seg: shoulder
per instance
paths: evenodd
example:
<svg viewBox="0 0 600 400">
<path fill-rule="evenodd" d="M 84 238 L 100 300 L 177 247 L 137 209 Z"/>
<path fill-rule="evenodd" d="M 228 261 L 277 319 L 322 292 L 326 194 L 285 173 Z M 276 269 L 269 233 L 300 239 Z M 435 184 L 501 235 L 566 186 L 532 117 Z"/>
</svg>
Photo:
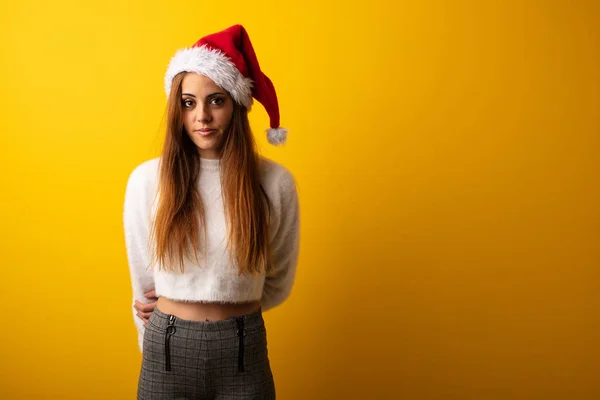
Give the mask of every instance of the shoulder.
<svg viewBox="0 0 600 400">
<path fill-rule="evenodd" d="M 141 195 L 147 194 L 156 184 L 158 180 L 160 157 L 158 157 L 143 162 L 135 167 L 130 174 L 127 183 L 127 192 L 130 194 L 137 193 Z"/>
<path fill-rule="evenodd" d="M 129 176 L 129 182 L 139 183 L 157 180 L 160 158 L 158 157 L 143 162 L 135 167 L 132 171 Z"/>
<path fill-rule="evenodd" d="M 288 197 L 291 195 L 295 195 L 297 190 L 297 184 L 294 174 L 286 167 L 280 163 L 261 155 L 259 156 L 260 164 L 260 168 L 261 182 L 267 193 L 277 196 Z"/>
</svg>

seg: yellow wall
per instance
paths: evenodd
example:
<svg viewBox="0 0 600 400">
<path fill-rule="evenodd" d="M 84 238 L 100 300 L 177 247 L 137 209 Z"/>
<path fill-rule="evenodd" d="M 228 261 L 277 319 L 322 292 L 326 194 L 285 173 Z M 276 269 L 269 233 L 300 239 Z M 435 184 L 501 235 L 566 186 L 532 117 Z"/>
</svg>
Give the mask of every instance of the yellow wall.
<svg viewBox="0 0 600 400">
<path fill-rule="evenodd" d="M 263 68 L 277 85 L 284 126 L 291 128 L 287 147 L 273 149 L 263 137 L 268 118 L 259 104 L 250 117 L 264 154 L 286 164 L 298 178 L 302 211 L 302 246 L 297 280 L 291 300 L 266 315 L 271 359 L 280 399 L 600 399 L 600 221 L 599 210 L 600 59 L 599 4 L 594 1 L 347 1 L 325 6 L 313 0 L 300 3 L 283 2 L 43 1 L 21 0 L 3 3 L 0 14 L 0 80 L 1 260 L 0 399 L 134 399 L 140 361 L 129 307 L 131 294 L 121 224 L 122 203 L 127 175 L 139 163 L 158 154 L 162 140 L 160 125 L 164 107 L 163 74 L 172 53 L 202 36 L 238 22 L 247 26 Z"/>
</svg>

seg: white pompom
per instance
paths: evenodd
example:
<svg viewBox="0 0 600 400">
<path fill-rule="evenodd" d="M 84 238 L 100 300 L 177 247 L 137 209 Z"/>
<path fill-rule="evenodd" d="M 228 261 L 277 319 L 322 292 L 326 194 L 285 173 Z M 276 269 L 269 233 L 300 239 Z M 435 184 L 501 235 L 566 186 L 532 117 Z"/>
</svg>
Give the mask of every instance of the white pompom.
<svg viewBox="0 0 600 400">
<path fill-rule="evenodd" d="M 267 130 L 267 139 L 269 143 L 276 146 L 281 144 L 285 144 L 286 143 L 287 133 L 288 133 L 288 129 L 279 127 L 281 128 L 271 128 Z"/>
</svg>

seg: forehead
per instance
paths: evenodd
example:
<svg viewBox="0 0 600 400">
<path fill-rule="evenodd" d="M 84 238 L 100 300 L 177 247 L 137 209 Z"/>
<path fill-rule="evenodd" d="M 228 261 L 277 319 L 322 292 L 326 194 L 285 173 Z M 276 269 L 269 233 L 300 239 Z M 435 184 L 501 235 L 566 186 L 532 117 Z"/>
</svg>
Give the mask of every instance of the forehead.
<svg viewBox="0 0 600 400">
<path fill-rule="evenodd" d="M 213 80 L 203 75 L 195 73 L 187 73 L 184 77 L 182 81 L 182 93 L 189 93 L 193 94 L 197 96 L 201 96 L 211 94 L 217 92 L 226 92 L 222 88 L 215 84 Z"/>
</svg>

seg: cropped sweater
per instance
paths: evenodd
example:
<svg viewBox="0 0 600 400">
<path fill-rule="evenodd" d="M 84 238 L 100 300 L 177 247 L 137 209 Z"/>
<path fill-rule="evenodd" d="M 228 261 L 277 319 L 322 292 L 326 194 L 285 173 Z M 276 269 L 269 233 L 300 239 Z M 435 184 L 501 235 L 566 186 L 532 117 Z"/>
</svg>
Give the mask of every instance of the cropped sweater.
<svg viewBox="0 0 600 400">
<path fill-rule="evenodd" d="M 168 272 L 151 265 L 151 248 L 148 241 L 152 218 L 156 209 L 155 195 L 157 191 L 160 158 L 149 160 L 136 167 L 130 175 L 127 183 L 123 213 L 126 248 L 133 294 L 132 309 L 138 336 L 138 344 L 141 352 L 145 329 L 133 305 L 136 300 L 146 304 L 151 301 L 143 296 L 145 292 L 155 289 L 156 295 L 179 301 L 198 302 L 239 303 L 260 301 L 262 310 L 266 311 L 280 304 L 290 295 L 295 277 L 299 251 L 299 205 L 295 179 L 289 170 L 273 160 L 260 156 L 260 181 L 272 205 L 269 233 L 273 264 L 268 272 L 257 275 L 245 274 L 239 275 L 226 249 L 228 235 L 220 182 L 220 160 L 202 158 L 200 164 L 200 175 L 196 186 L 203 202 L 206 227 L 206 253 L 198 252 L 200 266 L 185 259 L 183 273 L 176 267 L 177 272 Z"/>
</svg>

